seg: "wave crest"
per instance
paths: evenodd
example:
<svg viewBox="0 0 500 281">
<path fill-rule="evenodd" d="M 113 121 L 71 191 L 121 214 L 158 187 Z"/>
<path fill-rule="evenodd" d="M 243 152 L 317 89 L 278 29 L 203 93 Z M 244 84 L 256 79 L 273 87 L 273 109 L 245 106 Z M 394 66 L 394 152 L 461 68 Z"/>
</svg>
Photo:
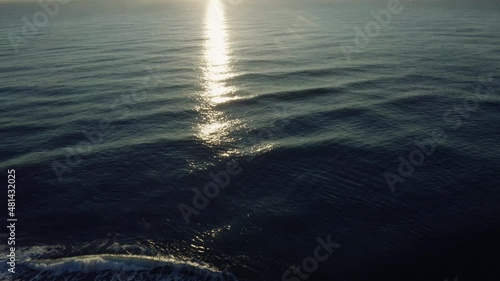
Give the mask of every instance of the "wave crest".
<svg viewBox="0 0 500 281">
<path fill-rule="evenodd" d="M 56 259 L 36 260 L 26 262 L 22 264 L 23 268 L 20 274 L 32 280 L 118 280 L 149 280 L 168 281 L 172 280 L 203 281 L 216 281 L 237 280 L 234 275 L 225 271 L 220 271 L 209 266 L 191 262 L 177 260 L 172 258 L 125 255 L 89 255 Z"/>
</svg>

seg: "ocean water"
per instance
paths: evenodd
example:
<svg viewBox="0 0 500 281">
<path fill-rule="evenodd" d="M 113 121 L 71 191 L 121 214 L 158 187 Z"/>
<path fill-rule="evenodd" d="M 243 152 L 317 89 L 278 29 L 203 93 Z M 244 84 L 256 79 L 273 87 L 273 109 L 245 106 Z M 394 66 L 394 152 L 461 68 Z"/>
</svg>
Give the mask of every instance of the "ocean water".
<svg viewBox="0 0 500 281">
<path fill-rule="evenodd" d="M 499 280 L 500 189 L 500 6 L 495 3 L 474 3 L 402 1 L 395 14 L 388 11 L 388 1 L 349 2 L 327 1 L 204 1 L 147 3 L 127 1 L 69 2 L 45 18 L 36 2 L 0 2 L 0 150 L 1 170 L 16 169 L 16 274 L 8 273 L 6 227 L 1 227 L 1 280 L 427 280 Z M 311 261 L 321 241 L 331 241 L 327 259 Z M 33 23 L 34 14 L 39 25 L 27 26 L 22 17 Z M 6 222 L 7 206 L 0 216 Z M 291 272 L 299 266 L 302 274 Z"/>
</svg>

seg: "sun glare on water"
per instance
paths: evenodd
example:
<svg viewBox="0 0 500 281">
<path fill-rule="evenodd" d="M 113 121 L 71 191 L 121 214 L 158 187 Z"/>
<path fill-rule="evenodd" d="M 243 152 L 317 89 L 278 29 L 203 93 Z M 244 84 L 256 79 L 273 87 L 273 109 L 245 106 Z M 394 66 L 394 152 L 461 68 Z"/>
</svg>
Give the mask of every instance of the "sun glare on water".
<svg viewBox="0 0 500 281">
<path fill-rule="evenodd" d="M 241 126 L 241 121 L 237 119 L 230 120 L 225 113 L 216 109 L 217 105 L 223 103 L 236 99 L 235 93 L 236 87 L 229 85 L 227 80 L 234 76 L 231 66 L 231 54 L 229 48 L 229 42 L 224 7 L 221 0 L 212 0 L 208 3 L 205 18 L 204 35 L 205 41 L 203 47 L 203 77 L 202 77 L 204 89 L 200 97 L 200 104 L 198 110 L 203 119 L 197 124 L 197 137 L 202 140 L 205 144 L 211 147 L 219 146 L 220 147 L 233 141 L 230 135 L 238 126 Z M 230 154 L 227 151 L 222 154 Z"/>
</svg>

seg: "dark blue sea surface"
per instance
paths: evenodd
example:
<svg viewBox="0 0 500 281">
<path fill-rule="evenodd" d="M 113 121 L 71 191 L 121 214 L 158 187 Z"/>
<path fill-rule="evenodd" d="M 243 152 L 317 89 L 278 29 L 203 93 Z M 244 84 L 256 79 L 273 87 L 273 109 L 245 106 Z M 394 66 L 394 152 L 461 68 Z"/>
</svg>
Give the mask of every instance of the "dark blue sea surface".
<svg viewBox="0 0 500 281">
<path fill-rule="evenodd" d="M 371 12 L 387 11 L 389 1 L 362 2 L 312 1 L 207 1 L 149 3 L 109 1 L 62 3 L 45 25 L 33 29 L 24 23 L 43 9 L 36 3 L 0 3 L 0 122 L 0 170 L 16 169 L 16 274 L 10 274 L 4 260 L 8 251 L 6 227 L 1 227 L 1 280 L 339 280 L 490 280 L 500 279 L 500 219 L 500 5 L 484 5 L 401 1 L 401 11 L 376 21 Z M 336 249 L 317 265 L 309 274 L 305 269 L 320 242 L 329 240 Z M 6 206 L 0 217 L 5 222 L 8 212 Z M 292 270 L 300 266 L 302 275 Z"/>
</svg>

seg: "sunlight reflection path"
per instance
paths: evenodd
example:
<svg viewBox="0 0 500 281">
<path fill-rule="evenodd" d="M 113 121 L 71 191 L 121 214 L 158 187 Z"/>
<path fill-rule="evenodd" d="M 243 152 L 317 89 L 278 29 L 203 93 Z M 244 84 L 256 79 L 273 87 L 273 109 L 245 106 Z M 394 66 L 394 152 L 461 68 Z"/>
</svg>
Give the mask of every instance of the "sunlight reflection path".
<svg viewBox="0 0 500 281">
<path fill-rule="evenodd" d="M 237 87 L 227 85 L 225 81 L 233 76 L 231 65 L 231 59 L 228 44 L 228 37 L 225 17 L 223 7 L 220 0 L 211 0 L 207 9 L 204 34 L 206 38 L 204 45 L 204 61 L 203 78 L 204 90 L 200 98 L 200 104 L 197 110 L 201 114 L 202 118 L 201 122 L 197 124 L 197 137 L 203 141 L 207 146 L 221 148 L 229 144 L 234 141 L 231 137 L 231 133 L 241 126 L 241 121 L 237 119 L 230 120 L 223 112 L 216 110 L 217 105 L 238 98 L 234 96 Z M 229 149 L 223 149 L 220 156 L 230 156 Z"/>
</svg>

